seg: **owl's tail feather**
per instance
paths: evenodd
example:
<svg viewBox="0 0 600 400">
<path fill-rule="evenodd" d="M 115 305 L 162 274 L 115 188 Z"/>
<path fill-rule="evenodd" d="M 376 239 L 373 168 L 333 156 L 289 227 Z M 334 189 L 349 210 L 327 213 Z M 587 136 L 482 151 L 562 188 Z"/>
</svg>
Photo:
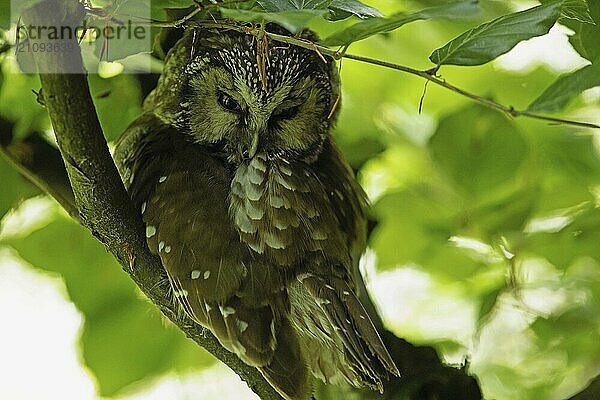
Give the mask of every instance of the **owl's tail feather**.
<svg viewBox="0 0 600 400">
<path fill-rule="evenodd" d="M 277 345 L 271 361 L 268 365 L 258 368 L 267 381 L 287 400 L 306 400 L 311 398 L 312 392 L 312 379 L 307 364 L 301 351 L 298 340 L 288 321 L 284 320 L 279 328 L 277 339 Z"/>
<path fill-rule="evenodd" d="M 302 284 L 317 302 L 344 348 L 343 350 L 346 361 L 365 386 L 378 390 L 383 391 L 382 379 L 387 379 L 390 374 L 401 376 L 366 311 L 352 290 L 344 280 L 339 278 L 323 277 L 309 274 L 302 277 Z M 355 384 L 353 377 L 348 377 L 351 383 Z"/>
</svg>

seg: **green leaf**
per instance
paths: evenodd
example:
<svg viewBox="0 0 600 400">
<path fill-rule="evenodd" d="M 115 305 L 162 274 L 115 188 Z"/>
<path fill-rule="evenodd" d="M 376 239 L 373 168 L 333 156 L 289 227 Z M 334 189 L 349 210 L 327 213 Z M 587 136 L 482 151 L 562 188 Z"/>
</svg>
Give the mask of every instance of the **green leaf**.
<svg viewBox="0 0 600 400">
<path fill-rule="evenodd" d="M 328 11 L 328 19 L 336 21 L 355 15 L 361 18 L 367 18 L 375 16 L 380 16 L 381 14 L 378 10 L 363 3 L 357 0 L 257 0 L 258 4 L 268 13 L 275 14 L 283 12 L 287 12 L 297 10 L 313 10 Z M 264 20 L 281 23 L 276 15 L 270 15 Z M 318 15 L 324 16 L 323 13 Z"/>
<path fill-rule="evenodd" d="M 575 97 L 586 90 L 600 85 L 600 58 L 593 63 L 574 72 L 561 76 L 550 86 L 535 100 L 528 106 L 528 111 L 541 112 L 556 112 L 561 110 Z"/>
<path fill-rule="evenodd" d="M 13 207 L 21 201 L 36 194 L 37 192 L 33 186 L 27 181 L 0 155 L 0 180 L 4 188 L 0 192 L 0 220 Z M 4 128 L 5 127 L 2 123 L 0 127 Z M 0 232 L 2 227 L 0 226 Z"/>
<path fill-rule="evenodd" d="M 385 195 L 375 204 L 372 211 L 378 223 L 370 238 L 370 245 L 376 253 L 379 267 L 385 269 L 393 268 L 404 264 L 416 262 L 425 265 L 441 251 L 449 249 L 448 238 L 452 235 L 455 214 L 458 212 L 456 200 L 449 194 L 429 185 L 418 185 L 418 186 Z M 472 263 L 468 260 L 450 273 L 458 273 L 464 266 Z M 444 255 L 447 261 L 448 257 Z"/>
<path fill-rule="evenodd" d="M 590 9 L 586 0 L 564 0 L 561 12 L 561 19 L 569 19 L 579 21 L 585 23 L 594 25 L 595 23 L 590 13 Z M 540 0 L 540 3 L 545 4 L 550 3 L 552 0 Z"/>
<path fill-rule="evenodd" d="M 262 6 L 265 11 L 270 12 L 278 12 L 292 10 L 310 9 L 315 10 L 327 10 L 332 0 L 256 0 Z"/>
<path fill-rule="evenodd" d="M 382 13 L 375 8 L 356 0 L 333 0 L 329 6 L 330 14 L 329 19 L 334 21 L 344 19 L 352 15 L 354 15 L 362 19 L 374 17 L 381 17 Z"/>
<path fill-rule="evenodd" d="M 554 128 L 543 130 L 537 133 L 544 138 L 535 144 L 536 159 L 540 161 L 539 167 L 544 175 L 537 179 L 543 190 L 540 194 L 536 214 L 544 215 L 552 214 L 558 209 L 568 209 L 574 205 L 586 202 L 594 202 L 595 198 L 594 194 L 600 180 L 600 155 L 596 149 L 594 135 L 578 135 L 568 130 Z"/>
<path fill-rule="evenodd" d="M 248 22 L 262 22 L 263 20 L 269 22 L 275 22 L 288 30 L 294 34 L 300 32 L 313 18 L 322 17 L 328 12 L 324 10 L 302 9 L 294 9 L 277 12 L 264 12 L 252 10 L 247 10 L 236 8 L 220 8 L 222 17 Z"/>
<path fill-rule="evenodd" d="M 550 215 L 549 219 L 560 217 L 565 219 L 563 224 L 555 229 L 536 229 L 532 223 L 528 230 L 529 235 L 523 250 L 528 253 L 543 257 L 560 269 L 565 269 L 581 258 L 588 257 L 600 262 L 600 226 L 600 210 L 588 203 L 578 207 L 571 207 L 577 211 L 566 210 L 558 210 Z"/>
<path fill-rule="evenodd" d="M 575 32 L 569 39 L 570 42 L 579 54 L 590 61 L 594 61 L 600 57 L 600 46 L 597 44 L 600 43 L 600 1 L 593 1 L 590 6 L 590 12 L 595 24 L 584 23 L 577 21 L 565 21 L 565 25 Z"/>
<path fill-rule="evenodd" d="M 0 0 L 0 29 L 4 29 L 8 30 L 10 26 L 11 10 L 10 3 L 12 2 L 9 0 Z"/>
<path fill-rule="evenodd" d="M 401 27 L 406 24 L 414 21 L 438 18 L 445 19 L 459 19 L 475 15 L 479 9 L 477 0 L 466 0 L 436 7 L 427 8 L 413 13 L 401 13 L 385 18 L 383 17 L 373 18 L 360 22 L 340 31 L 334 33 L 321 42 L 330 46 L 345 45 L 367 38 L 376 34 L 392 31 Z"/>
<path fill-rule="evenodd" d="M 505 285 L 495 288 L 486 293 L 481 296 L 481 301 L 478 312 L 477 319 L 477 324 L 480 329 L 488 320 L 490 316 L 496 305 L 498 297 L 505 291 Z"/>
<path fill-rule="evenodd" d="M 36 95 L 31 91 L 39 91 L 41 86 L 38 75 L 27 75 L 20 72 L 16 63 L 11 59 L 5 59 L 2 63 L 1 67 L 4 78 L 0 90 L 0 115 L 14 123 L 14 129 L 13 134 L 15 138 L 19 138 L 24 137 L 34 131 L 43 131 L 49 128 L 50 124 L 46 110 L 36 101 Z"/>
<path fill-rule="evenodd" d="M 475 259 L 461 249 L 449 245 L 447 240 L 443 243 L 436 243 L 419 256 L 421 257 L 415 260 L 415 262 L 425 267 L 435 275 L 443 279 L 447 278 L 458 281 L 470 279 L 482 269 L 488 267 L 491 263 Z"/>
<path fill-rule="evenodd" d="M 575 24 L 567 24 L 575 33 L 571 36 L 569 38 L 570 43 L 579 54 L 590 61 L 592 61 L 600 56 L 600 46 L 596 45 L 600 42 L 600 27 L 597 25 L 592 26 L 592 25 L 575 22 Z"/>
<path fill-rule="evenodd" d="M 528 154 L 527 142 L 511 121 L 503 115 L 481 106 L 470 106 L 447 117 L 441 121 L 438 129 L 431 139 L 429 145 L 433 158 L 441 172 L 450 178 L 461 192 L 469 195 L 471 201 L 493 195 L 494 191 L 501 190 L 504 183 L 508 183 L 514 176 Z"/>
<path fill-rule="evenodd" d="M 503 16 L 465 32 L 431 54 L 430 60 L 438 65 L 456 65 L 471 66 L 484 64 L 507 52 L 520 42 L 534 37 L 546 34 L 555 23 L 560 15 L 563 1 L 555 0 L 550 3 L 532 8 L 524 11 Z"/>
<path fill-rule="evenodd" d="M 148 2 L 130 0 L 118 2 L 109 2 L 103 11 L 112 17 L 112 20 L 93 18 L 87 19 L 87 26 L 90 32 L 100 32 L 95 41 L 81 41 L 82 51 L 86 51 L 85 47 L 91 47 L 99 61 L 107 61 L 123 60 L 127 57 L 140 53 L 150 53 L 152 48 L 151 27 L 137 22 L 151 20 L 151 7 Z"/>
<path fill-rule="evenodd" d="M 534 182 L 519 182 L 520 185 L 506 195 L 488 202 L 487 201 L 476 205 L 469 204 L 467 213 L 469 216 L 468 222 L 477 226 L 479 230 L 484 232 L 488 235 L 502 235 L 521 230 L 525 225 L 534 211 L 539 200 L 540 192 L 540 186 Z M 529 169 L 528 174 L 535 173 Z"/>
<path fill-rule="evenodd" d="M 213 362 L 212 358 L 186 338 L 181 331 L 165 321 L 155 306 L 140 296 L 134 283 L 99 242 L 94 239 L 86 229 L 63 217 L 59 217 L 54 222 L 24 238 L 7 239 L 7 243 L 17 250 L 21 257 L 36 267 L 59 273 L 63 278 L 70 297 L 85 318 L 82 337 L 83 359 L 97 379 L 101 396 L 110 396 L 126 386 L 145 378 L 150 378 L 174 368 L 187 368 Z"/>
</svg>

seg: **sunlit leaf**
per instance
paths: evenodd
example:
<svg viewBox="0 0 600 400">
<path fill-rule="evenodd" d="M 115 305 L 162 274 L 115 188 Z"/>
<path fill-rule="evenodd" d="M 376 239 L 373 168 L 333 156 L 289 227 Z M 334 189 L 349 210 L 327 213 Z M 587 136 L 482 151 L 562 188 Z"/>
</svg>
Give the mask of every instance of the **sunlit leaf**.
<svg viewBox="0 0 600 400">
<path fill-rule="evenodd" d="M 556 232 L 541 232 L 531 234 L 527 240 L 525 248 L 528 252 L 544 257 L 559 268 L 565 269 L 578 259 L 584 257 L 589 257 L 600 263 L 600 247 L 596 244 L 600 242 L 600 210 L 596 209 L 592 205 L 588 205 L 587 209 L 577 214 L 567 226 Z"/>
<path fill-rule="evenodd" d="M 462 34 L 431 54 L 430 60 L 438 65 L 458 65 L 471 66 L 484 64 L 507 52 L 521 41 L 546 34 L 555 23 L 560 15 L 563 3 L 561 0 L 554 0 L 546 4 L 523 11 L 503 16 L 481 25 Z"/>
<path fill-rule="evenodd" d="M 365 4 L 357 0 L 332 0 L 329 6 L 330 15 L 329 19 L 336 20 L 344 19 L 352 15 L 362 18 L 378 17 L 382 16 L 381 12 L 375 8 Z"/>
<path fill-rule="evenodd" d="M 438 251 L 440 247 L 446 247 L 453 230 L 453 217 L 457 212 L 456 201 L 446 201 L 452 196 L 442 191 L 436 192 L 435 188 L 423 185 L 383 196 L 374 206 L 373 211 L 378 223 L 372 235 L 371 247 L 376 251 L 380 268 L 390 268 L 413 262 L 419 262 L 432 257 L 434 252 Z"/>
<path fill-rule="evenodd" d="M 432 174 L 432 167 L 427 158 L 422 148 L 407 145 L 401 146 L 389 146 L 384 152 L 370 158 L 370 159 L 362 168 L 359 176 L 361 184 L 372 201 L 378 198 L 388 192 L 393 192 L 408 186 L 423 182 Z M 365 145 L 361 143 L 355 151 L 368 151 Z"/>
<path fill-rule="evenodd" d="M 437 131 L 431 139 L 429 144 L 434 158 L 443 174 L 451 178 L 461 190 L 475 198 L 481 198 L 484 194 L 489 195 L 501 185 L 513 177 L 528 153 L 527 143 L 522 135 L 506 117 L 498 113 L 479 106 L 471 106 L 441 120 Z"/>
<path fill-rule="evenodd" d="M 494 288 L 486 293 L 480 298 L 481 302 L 478 311 L 477 318 L 477 322 L 480 327 L 487 322 L 492 312 L 495 308 L 497 303 L 498 297 L 507 289 L 503 286 L 501 287 Z"/>
<path fill-rule="evenodd" d="M 590 310 L 582 306 L 575 303 L 573 308 L 560 315 L 547 318 L 537 318 L 531 326 L 531 331 L 538 337 L 540 346 L 544 351 L 557 350 L 566 353 L 571 362 L 576 360 L 580 363 L 593 362 L 595 358 L 600 350 L 600 344 L 596 338 L 589 334 L 590 330 L 597 329 L 597 320 L 590 314 Z"/>
<path fill-rule="evenodd" d="M 0 155 L 0 180 L 5 189 L 0 191 L 0 219 L 14 206 L 16 205 L 21 201 L 38 193 L 33 186 L 33 185 L 28 182 Z M 3 126 L 0 123 L 0 128 Z M 0 225 L 0 232 L 2 227 Z"/>
<path fill-rule="evenodd" d="M 425 9 L 411 13 L 401 13 L 388 17 L 371 18 L 353 25 L 343 30 L 332 34 L 323 41 L 323 44 L 332 46 L 341 45 L 347 45 L 353 42 L 359 41 L 379 33 L 389 32 L 399 28 L 405 24 L 419 20 L 433 19 L 437 18 L 444 19 L 460 19 L 469 17 L 475 15 L 478 10 L 478 2 L 475 0 L 468 0 Z"/>
<path fill-rule="evenodd" d="M 501 262 L 502 258 L 498 251 L 488 244 L 474 238 L 458 236 L 453 236 L 448 239 L 450 244 L 457 248 L 476 261 L 480 261 L 487 264 L 491 264 Z"/>
<path fill-rule="evenodd" d="M 285 20 L 285 14 L 280 13 L 285 12 L 304 10 L 323 11 L 318 14 L 331 20 L 339 20 L 347 18 L 353 15 L 363 18 L 367 18 L 375 16 L 380 16 L 381 14 L 378 10 L 357 0 L 258 0 L 257 2 L 267 13 L 265 20 L 280 23 L 276 14 L 280 14 Z"/>
<path fill-rule="evenodd" d="M 447 242 L 443 245 L 440 243 L 431 247 L 421 254 L 419 259 L 415 261 L 434 274 L 438 279 L 450 279 L 454 281 L 459 281 L 465 279 L 470 279 L 483 269 L 491 265 L 481 260 L 477 260 L 456 247 L 452 246 Z M 455 225 L 453 228 L 458 229 Z"/>
<path fill-rule="evenodd" d="M 42 131 L 46 129 L 50 126 L 46 111 L 37 101 L 37 97 L 35 93 L 40 90 L 41 85 L 37 76 L 22 74 L 13 60 L 6 60 L 1 65 L 4 78 L 0 90 L 0 115 L 14 123 L 14 127 L 13 134 L 15 138 L 20 138 L 26 136 L 34 131 Z"/>
<path fill-rule="evenodd" d="M 554 112 L 562 110 L 572 99 L 584 91 L 593 87 L 600 86 L 600 59 L 597 59 L 593 64 L 582 68 L 574 72 L 564 75 L 559 78 L 550 86 L 535 100 L 529 105 L 528 110 L 538 112 Z"/>
<path fill-rule="evenodd" d="M 525 226 L 528 220 L 535 210 L 538 203 L 541 190 L 539 183 L 527 183 L 517 187 L 507 194 L 482 203 L 468 209 L 468 223 L 477 226 L 481 231 L 491 235 L 497 235 L 506 234 L 512 231 L 519 231 Z"/>
<path fill-rule="evenodd" d="M 553 134 L 549 134 L 541 144 L 539 150 L 542 154 L 547 164 L 547 173 L 551 182 L 546 183 L 546 186 L 555 185 L 566 194 L 575 190 L 576 185 L 587 186 L 587 193 L 588 197 L 584 200 L 572 200 L 566 204 L 557 206 L 554 208 L 566 208 L 591 199 L 591 193 L 589 189 L 600 182 L 600 155 L 594 147 L 594 138 L 590 135 L 576 135 L 566 132 L 557 132 Z"/>
<path fill-rule="evenodd" d="M 450 340 L 446 339 L 447 340 L 436 340 L 432 345 L 442 354 L 454 354 L 460 352 L 464 353 L 465 349 L 465 345 L 454 340 Z"/>
<path fill-rule="evenodd" d="M 561 12 L 563 18 L 567 19 L 576 20 L 584 23 L 591 24 L 595 24 L 594 20 L 591 15 L 589 6 L 587 0 L 564 0 Z M 539 0 L 543 4 L 549 3 L 553 0 Z M 596 2 L 596 0 L 591 0 L 591 2 Z"/>
<path fill-rule="evenodd" d="M 589 3 L 590 12 L 595 24 L 585 23 L 577 21 L 566 21 L 565 24 L 575 32 L 569 39 L 570 42 L 579 54 L 590 61 L 593 61 L 600 57 L 600 46 L 597 45 L 600 43 L 600 1 L 593 1 Z"/>
</svg>

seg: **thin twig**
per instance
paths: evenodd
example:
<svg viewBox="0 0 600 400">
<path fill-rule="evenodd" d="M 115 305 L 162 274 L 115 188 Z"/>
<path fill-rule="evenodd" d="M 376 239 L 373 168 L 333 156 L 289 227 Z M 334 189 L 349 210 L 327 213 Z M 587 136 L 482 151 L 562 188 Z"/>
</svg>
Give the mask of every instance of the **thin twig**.
<svg viewBox="0 0 600 400">
<path fill-rule="evenodd" d="M 511 106 L 507 106 L 467 91 L 451 84 L 436 75 L 438 68 L 432 70 L 424 71 L 394 63 L 362 56 L 336 51 L 324 46 L 319 45 L 311 41 L 278 34 L 261 30 L 257 28 L 225 21 L 214 22 L 192 21 L 188 17 L 183 25 L 199 27 L 232 30 L 251 35 L 257 37 L 262 34 L 273 40 L 293 45 L 317 52 L 321 56 L 326 55 L 337 60 L 344 58 L 392 69 L 418 76 L 431 82 L 468 98 L 485 106 L 502 112 L 513 117 L 524 117 L 556 123 L 587 128 L 600 129 L 600 125 L 592 123 L 570 120 L 542 115 L 524 110 L 518 110 Z M 182 26 L 181 20 L 173 22 L 150 23 L 151 26 L 166 27 Z"/>
<path fill-rule="evenodd" d="M 175 21 L 169 22 L 165 22 L 153 21 L 148 23 L 151 27 L 166 28 L 178 28 L 186 25 L 186 23 L 204 9 L 200 7 L 196 7 L 194 10 L 185 16 Z"/>
</svg>

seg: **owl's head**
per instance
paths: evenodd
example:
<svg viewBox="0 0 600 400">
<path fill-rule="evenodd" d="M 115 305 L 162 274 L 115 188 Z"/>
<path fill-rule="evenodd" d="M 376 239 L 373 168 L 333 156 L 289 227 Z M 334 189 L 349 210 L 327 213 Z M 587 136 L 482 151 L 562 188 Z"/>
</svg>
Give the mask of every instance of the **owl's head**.
<svg viewBox="0 0 600 400">
<path fill-rule="evenodd" d="M 235 163 L 251 158 L 257 153 L 310 162 L 316 158 L 333 123 L 336 105 L 339 101 L 339 79 L 334 61 L 325 61 L 314 51 L 269 40 L 267 47 L 253 36 L 231 31 L 218 31 L 196 30 L 186 33 L 188 61 L 184 70 L 185 77 L 182 89 L 182 114 L 193 141 L 203 144 L 217 144 L 223 148 L 230 162 Z M 267 30 L 283 33 L 281 28 L 269 23 Z"/>
</svg>

